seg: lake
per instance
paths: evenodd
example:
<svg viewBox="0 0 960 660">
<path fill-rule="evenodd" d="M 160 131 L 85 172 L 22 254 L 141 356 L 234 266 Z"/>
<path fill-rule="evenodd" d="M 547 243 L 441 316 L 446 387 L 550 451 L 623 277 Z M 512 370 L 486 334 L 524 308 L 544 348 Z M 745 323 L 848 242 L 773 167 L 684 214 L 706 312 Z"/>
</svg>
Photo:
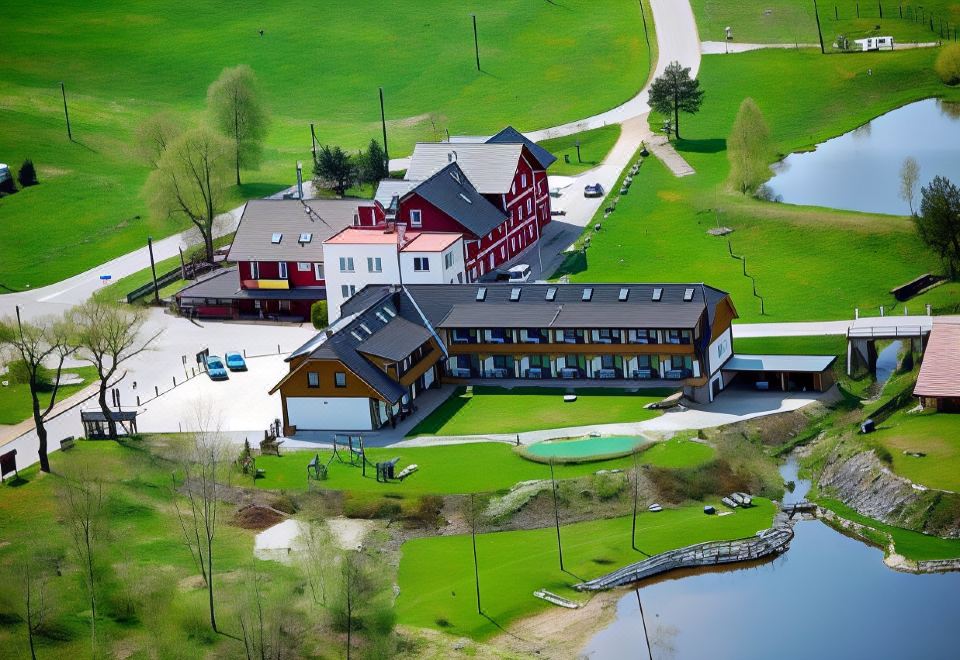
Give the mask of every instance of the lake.
<svg viewBox="0 0 960 660">
<path fill-rule="evenodd" d="M 796 536 L 787 552 L 770 561 L 716 570 L 686 570 L 645 582 L 639 591 L 655 659 L 726 659 L 895 658 L 956 659 L 960 653 L 960 632 L 956 627 L 955 599 L 960 590 L 960 573 L 917 575 L 895 572 L 882 564 L 883 552 L 838 533 L 819 521 L 800 521 L 795 528 Z M 647 658 L 636 593 L 631 591 L 618 600 L 616 621 L 592 638 L 582 652 L 590 658 Z M 785 480 L 794 480 L 798 487 L 784 499 L 796 502 L 804 497 L 810 483 L 797 479 L 795 462 L 791 461 L 780 471 Z"/>
<path fill-rule="evenodd" d="M 904 159 L 913 156 L 920 165 L 920 183 L 914 203 L 916 209 L 919 205 L 919 187 L 928 183 L 937 175 L 945 176 L 960 186 L 960 104 L 929 99 L 905 106 L 881 116 L 850 132 L 817 145 L 814 151 L 792 154 L 774 166 L 775 175 L 767 184 L 774 194 L 780 196 L 785 203 L 899 215 L 909 215 L 909 205 L 899 197 L 899 172 Z"/>
</svg>

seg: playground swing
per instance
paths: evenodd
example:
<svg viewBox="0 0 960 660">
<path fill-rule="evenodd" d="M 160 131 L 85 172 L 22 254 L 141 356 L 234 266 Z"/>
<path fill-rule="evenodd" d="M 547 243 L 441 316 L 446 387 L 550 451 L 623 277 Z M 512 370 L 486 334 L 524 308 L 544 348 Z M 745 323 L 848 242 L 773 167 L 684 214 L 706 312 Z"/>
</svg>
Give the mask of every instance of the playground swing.
<svg viewBox="0 0 960 660">
<path fill-rule="evenodd" d="M 327 463 L 327 468 L 335 458 L 340 462 L 344 464 L 348 464 L 355 467 L 360 466 L 364 477 L 367 464 L 374 465 L 366 458 L 364 448 L 362 435 L 334 434 L 333 443 L 333 451 Z"/>
</svg>

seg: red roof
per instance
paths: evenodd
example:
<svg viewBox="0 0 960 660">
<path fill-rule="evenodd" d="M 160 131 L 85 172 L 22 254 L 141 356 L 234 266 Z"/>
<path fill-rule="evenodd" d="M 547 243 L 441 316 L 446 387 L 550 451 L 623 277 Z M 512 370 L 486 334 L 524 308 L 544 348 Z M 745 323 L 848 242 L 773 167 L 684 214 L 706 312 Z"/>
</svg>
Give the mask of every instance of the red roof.
<svg viewBox="0 0 960 660">
<path fill-rule="evenodd" d="M 914 392 L 914 396 L 938 398 L 960 397 L 960 317 L 945 317 L 936 319 L 929 337 Z"/>
<path fill-rule="evenodd" d="M 457 233 L 436 233 L 422 232 L 414 237 L 403 246 L 403 251 L 426 252 L 439 252 L 448 248 L 461 238 L 461 234 Z"/>
</svg>

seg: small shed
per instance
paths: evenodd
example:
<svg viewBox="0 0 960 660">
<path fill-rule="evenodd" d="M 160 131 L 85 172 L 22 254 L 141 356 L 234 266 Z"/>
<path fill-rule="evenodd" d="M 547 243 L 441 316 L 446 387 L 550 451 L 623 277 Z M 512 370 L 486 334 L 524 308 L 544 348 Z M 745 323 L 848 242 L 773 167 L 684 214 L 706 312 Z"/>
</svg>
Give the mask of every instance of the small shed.
<svg viewBox="0 0 960 660">
<path fill-rule="evenodd" d="M 919 398 L 923 407 L 944 412 L 960 413 L 960 317 L 944 317 L 935 321 L 926 346 L 914 391 L 914 395 Z"/>
<path fill-rule="evenodd" d="M 109 437 L 108 419 L 100 409 L 81 410 L 81 420 L 84 431 L 84 436 L 91 439 L 103 439 Z M 121 435 L 133 435 L 137 433 L 136 410 L 127 411 L 110 411 L 110 419 L 117 424 L 117 433 Z"/>
<path fill-rule="evenodd" d="M 894 50 L 894 40 L 892 36 L 883 36 L 879 37 L 871 37 L 853 40 L 859 46 L 861 51 L 876 51 L 884 49 L 890 50 Z"/>
<path fill-rule="evenodd" d="M 832 368 L 838 356 L 810 355 L 755 355 L 735 354 L 722 368 L 724 382 L 727 386 L 734 381 L 763 390 L 825 392 L 835 383 Z"/>
</svg>

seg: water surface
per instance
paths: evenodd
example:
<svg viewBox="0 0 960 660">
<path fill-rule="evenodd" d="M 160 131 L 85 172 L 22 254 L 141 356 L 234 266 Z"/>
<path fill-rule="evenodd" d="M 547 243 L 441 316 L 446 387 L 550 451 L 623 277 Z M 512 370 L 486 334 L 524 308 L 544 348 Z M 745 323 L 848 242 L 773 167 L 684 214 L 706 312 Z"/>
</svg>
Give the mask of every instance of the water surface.
<svg viewBox="0 0 960 660">
<path fill-rule="evenodd" d="M 817 145 L 816 151 L 791 154 L 774 168 L 777 173 L 767 184 L 786 203 L 900 215 L 906 215 L 910 212 L 909 205 L 899 197 L 899 172 L 905 157 L 914 157 L 920 165 L 920 185 L 925 185 L 937 175 L 945 176 L 960 186 L 960 104 L 945 103 L 936 99 L 927 99 L 889 112 L 850 132 Z M 919 207 L 919 186 L 914 207 Z"/>
</svg>

